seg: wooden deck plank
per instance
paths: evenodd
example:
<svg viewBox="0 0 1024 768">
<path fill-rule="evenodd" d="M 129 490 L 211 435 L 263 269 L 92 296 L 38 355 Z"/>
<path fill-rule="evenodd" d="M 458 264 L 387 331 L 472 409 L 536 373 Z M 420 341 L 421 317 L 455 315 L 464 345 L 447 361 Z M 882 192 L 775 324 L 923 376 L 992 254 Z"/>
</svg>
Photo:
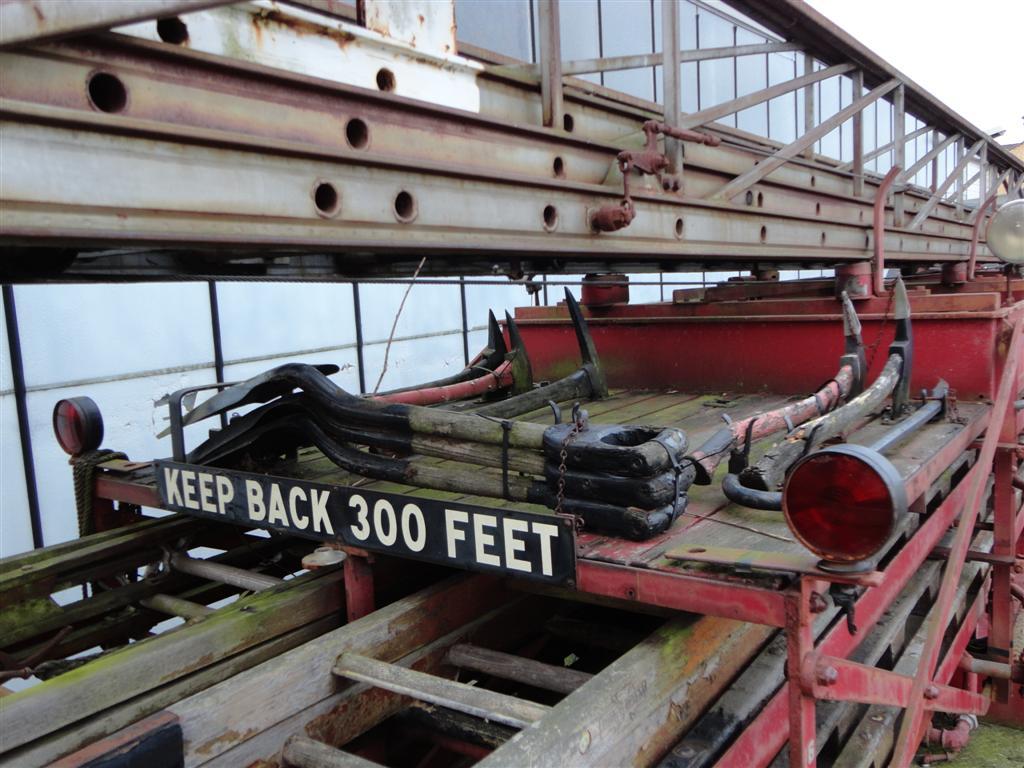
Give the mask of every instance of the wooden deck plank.
<svg viewBox="0 0 1024 768">
<path fill-rule="evenodd" d="M 333 568 L 318 571 L 284 583 L 280 586 L 239 600 L 181 632 L 169 632 L 129 645 L 38 685 L 4 698 L 0 702 L 5 749 L 13 749 L 108 707 L 112 707 L 226 657 L 336 612 L 342 608 L 341 570 Z"/>
<path fill-rule="evenodd" d="M 477 764 L 478 768 L 518 768 L 529 765 L 585 766 L 652 765 L 662 757 L 773 633 L 772 628 L 719 618 L 687 616 L 671 620 L 556 705 L 541 721 L 522 731 Z"/>
</svg>

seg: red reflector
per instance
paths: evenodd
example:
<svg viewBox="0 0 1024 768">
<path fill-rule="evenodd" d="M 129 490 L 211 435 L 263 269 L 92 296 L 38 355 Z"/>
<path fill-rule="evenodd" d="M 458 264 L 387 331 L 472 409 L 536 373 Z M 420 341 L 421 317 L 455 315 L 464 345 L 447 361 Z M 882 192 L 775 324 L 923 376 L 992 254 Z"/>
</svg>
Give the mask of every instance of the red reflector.
<svg viewBox="0 0 1024 768">
<path fill-rule="evenodd" d="M 906 510 L 905 488 L 899 473 L 883 455 L 862 446 L 841 445 L 810 454 L 795 466 L 787 479 L 783 492 L 783 510 L 790 529 L 806 547 L 826 560 L 841 563 L 862 561 L 877 553 L 893 533 L 897 520 Z"/>
<path fill-rule="evenodd" d="M 102 442 L 104 429 L 101 414 L 98 407 L 92 399 L 87 397 L 77 397 L 57 401 L 53 411 L 53 427 L 56 438 L 62 449 L 70 455 L 77 455 L 98 448 Z"/>
</svg>

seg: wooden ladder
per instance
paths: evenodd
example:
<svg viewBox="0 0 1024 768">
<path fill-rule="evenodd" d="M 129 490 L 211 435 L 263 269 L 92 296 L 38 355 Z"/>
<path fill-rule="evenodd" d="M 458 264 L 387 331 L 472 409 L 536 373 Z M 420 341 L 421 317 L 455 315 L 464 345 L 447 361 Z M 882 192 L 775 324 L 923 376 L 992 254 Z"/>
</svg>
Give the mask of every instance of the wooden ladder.
<svg viewBox="0 0 1024 768">
<path fill-rule="evenodd" d="M 522 729 L 544 717 L 552 707 L 521 698 L 401 666 L 356 653 L 343 653 L 331 668 L 334 675 L 407 696 L 417 701 L 439 706 L 489 722 Z M 458 644 L 449 649 L 444 661 L 448 665 L 564 694 L 570 693 L 591 678 L 590 674 L 468 644 Z M 282 753 L 286 762 L 299 768 L 369 768 L 378 764 L 302 735 L 291 736 Z"/>
</svg>

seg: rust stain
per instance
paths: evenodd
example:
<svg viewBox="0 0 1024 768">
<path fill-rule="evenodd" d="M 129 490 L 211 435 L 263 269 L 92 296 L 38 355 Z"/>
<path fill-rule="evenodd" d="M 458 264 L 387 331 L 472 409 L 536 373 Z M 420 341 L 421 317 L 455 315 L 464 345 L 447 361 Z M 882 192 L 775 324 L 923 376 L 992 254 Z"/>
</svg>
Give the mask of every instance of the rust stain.
<svg viewBox="0 0 1024 768">
<path fill-rule="evenodd" d="M 308 35 L 324 37 L 334 41 L 342 50 L 355 39 L 355 35 L 349 32 L 320 26 L 311 22 L 291 16 L 276 10 L 271 10 L 264 13 L 259 17 L 254 17 L 254 23 L 259 20 L 280 25 L 288 28 L 301 35 Z"/>
<path fill-rule="evenodd" d="M 44 22 L 46 18 L 39 4 L 32 4 L 32 9 L 36 17 L 39 22 Z"/>
</svg>

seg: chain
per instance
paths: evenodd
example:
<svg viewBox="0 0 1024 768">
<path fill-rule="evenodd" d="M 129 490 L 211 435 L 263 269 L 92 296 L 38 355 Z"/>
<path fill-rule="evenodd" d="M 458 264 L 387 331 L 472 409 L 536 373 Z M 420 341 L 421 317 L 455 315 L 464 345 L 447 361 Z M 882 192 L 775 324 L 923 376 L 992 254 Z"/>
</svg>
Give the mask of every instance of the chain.
<svg viewBox="0 0 1024 768">
<path fill-rule="evenodd" d="M 881 324 L 878 331 L 875 341 L 870 346 L 870 353 L 866 367 L 868 371 L 871 370 L 878 348 L 882 340 L 885 328 L 889 319 L 893 303 L 895 291 L 890 289 L 888 300 Z"/>
<path fill-rule="evenodd" d="M 571 443 L 583 429 L 585 425 L 585 421 L 577 409 L 576 417 L 572 428 L 563 441 L 561 445 L 560 455 L 559 474 L 557 487 L 555 513 L 561 514 L 565 495 L 565 476 L 567 469 L 567 460 L 568 448 Z"/>
</svg>

